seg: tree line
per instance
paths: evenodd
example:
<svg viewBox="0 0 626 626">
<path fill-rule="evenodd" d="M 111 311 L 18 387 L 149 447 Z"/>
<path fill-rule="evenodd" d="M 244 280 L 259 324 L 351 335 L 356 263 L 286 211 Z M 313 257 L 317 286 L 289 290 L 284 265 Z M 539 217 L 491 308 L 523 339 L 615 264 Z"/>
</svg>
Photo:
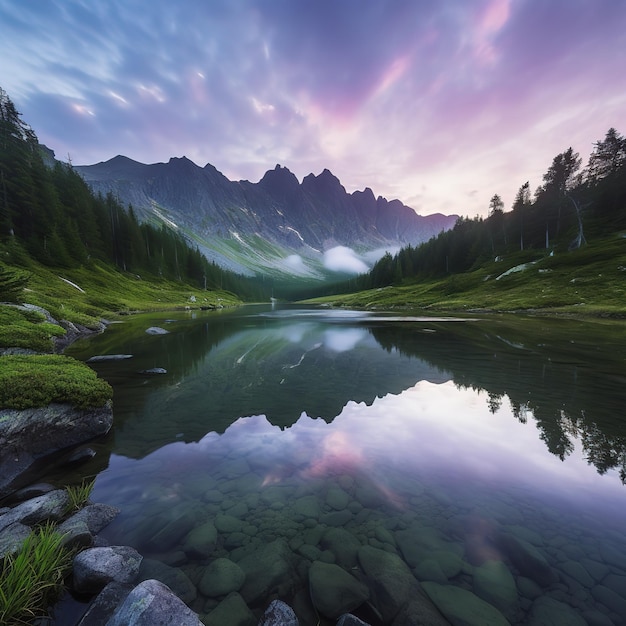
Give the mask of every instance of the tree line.
<svg viewBox="0 0 626 626">
<path fill-rule="evenodd" d="M 73 268 L 99 261 L 113 264 L 122 271 L 155 276 L 187 283 L 205 289 L 222 289 L 230 291 L 245 299 L 268 299 L 263 282 L 236 274 L 209 261 L 178 232 L 164 224 L 157 226 L 147 223 L 139 223 L 132 206 L 124 207 L 112 193 L 95 195 L 79 174 L 68 164 L 57 161 L 47 163 L 35 133 L 24 121 L 6 92 L 0 88 L 0 241 L 11 255 L 13 261 L 19 263 L 25 255 L 45 265 L 64 268 Z"/>
<path fill-rule="evenodd" d="M 561 252 L 581 247 L 590 239 L 601 237 L 626 228 L 626 139 L 615 128 L 610 128 L 603 139 L 596 142 L 587 164 L 583 169 L 581 157 L 571 147 L 556 156 L 543 177 L 543 182 L 532 195 L 528 181 L 520 186 L 510 211 L 505 212 L 503 200 L 495 193 L 490 200 L 488 217 L 460 218 L 452 229 L 441 233 L 419 247 L 407 246 L 394 255 L 388 253 L 379 260 L 368 273 L 345 285 L 350 292 L 402 283 L 404 279 L 435 278 L 469 271 L 497 258 L 517 251 L 538 250 Z"/>
</svg>

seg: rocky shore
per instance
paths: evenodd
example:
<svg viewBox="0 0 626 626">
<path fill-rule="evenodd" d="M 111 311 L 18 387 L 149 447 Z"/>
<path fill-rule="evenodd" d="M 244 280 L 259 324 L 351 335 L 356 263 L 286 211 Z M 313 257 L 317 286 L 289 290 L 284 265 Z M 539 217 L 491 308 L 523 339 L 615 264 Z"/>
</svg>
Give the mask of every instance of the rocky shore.
<svg viewBox="0 0 626 626">
<path fill-rule="evenodd" d="M 77 551 L 73 563 L 69 586 L 74 593 L 90 600 L 84 613 L 76 622 L 76 626 L 151 626 L 158 624 L 165 626 L 199 626 L 203 624 L 244 624 L 264 626 L 298 626 L 299 622 L 292 608 L 281 600 L 272 600 L 258 622 L 237 593 L 226 593 L 224 600 L 202 621 L 164 582 L 148 577 L 150 569 L 142 568 L 143 556 L 132 547 L 107 545 L 97 534 L 120 513 L 115 507 L 103 504 L 88 504 L 76 512 L 68 514 L 70 500 L 67 491 L 41 483 L 18 491 L 12 495 L 13 506 L 0 508 L 0 562 L 9 555 L 14 555 L 34 526 L 48 522 L 56 523 L 59 534 L 63 536 L 63 547 Z M 368 626 L 365 622 L 350 614 L 346 613 L 339 616 L 337 623 L 341 626 Z M 213 593 L 220 593 L 218 576 L 215 580 Z M 213 562 L 218 569 L 220 559 Z"/>
</svg>

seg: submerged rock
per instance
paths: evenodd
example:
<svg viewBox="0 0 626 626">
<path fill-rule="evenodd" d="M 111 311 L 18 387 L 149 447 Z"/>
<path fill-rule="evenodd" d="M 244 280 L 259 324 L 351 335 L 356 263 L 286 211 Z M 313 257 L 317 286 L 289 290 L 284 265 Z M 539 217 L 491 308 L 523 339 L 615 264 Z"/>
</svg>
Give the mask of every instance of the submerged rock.
<svg viewBox="0 0 626 626">
<path fill-rule="evenodd" d="M 313 563 L 309 570 L 309 580 L 311 600 L 316 609 L 322 614 L 329 618 L 334 619 L 357 608 L 369 598 L 369 592 L 366 586 L 353 576 L 337 565 L 324 563 L 318 561 Z"/>
</svg>

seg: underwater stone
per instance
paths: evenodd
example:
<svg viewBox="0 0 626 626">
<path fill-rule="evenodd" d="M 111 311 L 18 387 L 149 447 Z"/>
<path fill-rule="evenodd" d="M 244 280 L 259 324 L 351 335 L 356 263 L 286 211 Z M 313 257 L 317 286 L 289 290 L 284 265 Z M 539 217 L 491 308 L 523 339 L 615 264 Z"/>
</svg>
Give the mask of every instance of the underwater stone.
<svg viewBox="0 0 626 626">
<path fill-rule="evenodd" d="M 361 546 L 357 538 L 351 533 L 342 528 L 330 528 L 324 533 L 319 545 L 322 550 L 330 550 L 335 556 L 335 561 L 344 568 L 349 569 L 355 566 L 357 562 L 357 553 Z"/>
<path fill-rule="evenodd" d="M 329 618 L 336 619 L 341 615 L 355 609 L 368 599 L 369 593 L 367 587 L 339 566 L 315 561 L 309 569 L 309 580 L 311 600 L 318 611 Z"/>
<path fill-rule="evenodd" d="M 396 555 L 368 546 L 362 546 L 358 552 L 358 561 L 367 579 L 372 602 L 386 622 L 393 620 L 402 607 L 417 590 L 419 584 L 404 561 Z"/>
<path fill-rule="evenodd" d="M 509 622 L 499 610 L 490 604 L 479 598 L 474 594 L 462 588 L 450 585 L 442 585 L 432 582 L 426 582 L 422 584 L 422 588 L 443 615 L 455 626 L 509 626 Z"/>
<path fill-rule="evenodd" d="M 196 527 L 189 532 L 185 539 L 182 547 L 185 553 L 195 557 L 204 558 L 209 556 L 214 550 L 216 545 L 218 533 L 214 524 L 210 522 L 205 523 Z"/>
<path fill-rule="evenodd" d="M 506 565 L 500 561 L 487 561 L 482 565 L 475 568 L 473 579 L 473 590 L 476 595 L 496 607 L 506 616 L 510 619 L 515 615 L 519 608 L 518 595 L 515 581 L 510 571 Z"/>
<path fill-rule="evenodd" d="M 580 615 L 569 605 L 554 599 L 547 596 L 543 596 L 534 601 L 530 613 L 528 622 L 530 626 L 542 626 L 546 624 L 557 626 L 587 626 L 586 620 Z"/>
<path fill-rule="evenodd" d="M 169 334 L 169 331 L 160 327 L 157 327 L 153 326 L 155 327 L 150 327 L 145 330 L 145 333 L 149 335 L 162 335 Z"/>
<path fill-rule="evenodd" d="M 257 621 L 240 594 L 234 591 L 223 600 L 203 619 L 202 623 L 206 626 L 223 626 L 227 624 L 230 626 L 255 626 Z"/>
<path fill-rule="evenodd" d="M 215 597 L 224 596 L 232 592 L 239 591 L 245 579 L 245 575 L 242 569 L 237 564 L 230 560 L 225 558 L 218 558 L 213 561 L 206 567 L 198 585 L 200 592 L 207 597 Z"/>
<path fill-rule="evenodd" d="M 141 564 L 138 576 L 139 580 L 155 579 L 161 582 L 174 592 L 183 602 L 190 603 L 194 601 L 197 595 L 196 587 L 181 569 L 169 566 L 155 559 L 150 559 L 144 558 Z"/>
</svg>

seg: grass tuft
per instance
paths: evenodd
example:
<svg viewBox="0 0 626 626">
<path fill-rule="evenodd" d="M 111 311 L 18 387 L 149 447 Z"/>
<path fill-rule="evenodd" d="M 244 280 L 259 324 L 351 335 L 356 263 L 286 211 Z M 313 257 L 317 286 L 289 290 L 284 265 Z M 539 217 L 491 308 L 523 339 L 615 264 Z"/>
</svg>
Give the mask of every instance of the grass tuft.
<svg viewBox="0 0 626 626">
<path fill-rule="evenodd" d="M 62 546 L 63 537 L 56 530 L 54 525 L 49 523 L 31 532 L 16 554 L 5 557 L 0 568 L 0 624 L 30 624 L 35 617 L 46 615 L 46 607 L 56 598 L 62 589 L 65 576 L 69 573 L 73 552 Z"/>
<path fill-rule="evenodd" d="M 80 509 L 87 504 L 95 483 L 95 477 L 91 480 L 84 480 L 78 485 L 69 485 L 65 487 L 69 497 L 68 513 L 76 511 Z"/>
</svg>

